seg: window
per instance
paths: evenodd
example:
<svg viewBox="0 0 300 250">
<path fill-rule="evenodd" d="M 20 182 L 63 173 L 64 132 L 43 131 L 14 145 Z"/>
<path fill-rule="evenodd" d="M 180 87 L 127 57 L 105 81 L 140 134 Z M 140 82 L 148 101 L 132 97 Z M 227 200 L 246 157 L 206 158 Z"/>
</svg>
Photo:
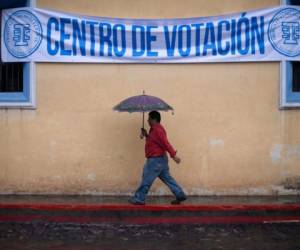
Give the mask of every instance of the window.
<svg viewBox="0 0 300 250">
<path fill-rule="evenodd" d="M 293 5 L 300 5 L 300 0 L 287 0 L 286 3 L 286 4 Z"/>
<path fill-rule="evenodd" d="M 300 62 L 296 61 L 282 61 L 281 64 L 281 82 L 280 87 L 281 85 L 280 92 L 280 107 L 283 108 L 293 108 L 300 107 Z M 300 0 L 283 0 L 281 4 L 295 5 L 300 6 Z"/>
<path fill-rule="evenodd" d="M 23 92 L 23 63 L 1 63 L 0 72 L 1 79 L 0 80 L 0 92 Z"/>
<path fill-rule="evenodd" d="M 293 71 L 292 80 L 293 78 L 292 83 L 292 92 L 300 92 L 300 63 L 298 60 L 297 62 L 293 62 L 292 65 L 292 73 Z"/>
<path fill-rule="evenodd" d="M 35 64 L 31 62 L 32 63 L 7 63 L 0 61 L 0 108 L 35 108 Z M 15 8 L 29 6 L 35 6 L 32 0 L 12 0 L 8 1 L 0 1 L 0 10 L 10 8 Z M 1 15 L 0 17 L 0 25 L 1 23 Z"/>
</svg>

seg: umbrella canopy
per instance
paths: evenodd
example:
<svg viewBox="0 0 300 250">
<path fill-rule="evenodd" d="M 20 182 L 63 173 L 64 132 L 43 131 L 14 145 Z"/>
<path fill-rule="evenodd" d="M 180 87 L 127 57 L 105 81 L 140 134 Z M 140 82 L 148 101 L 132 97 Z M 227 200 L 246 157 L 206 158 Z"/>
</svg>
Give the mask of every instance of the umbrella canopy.
<svg viewBox="0 0 300 250">
<path fill-rule="evenodd" d="M 115 111 L 132 113 L 133 112 L 142 112 L 143 114 L 143 129 L 144 127 L 144 112 L 146 112 L 154 110 L 164 111 L 173 110 L 173 108 L 164 101 L 157 97 L 153 96 L 146 95 L 144 91 L 142 96 L 141 95 L 130 97 L 122 101 L 112 109 L 116 110 Z"/>
</svg>

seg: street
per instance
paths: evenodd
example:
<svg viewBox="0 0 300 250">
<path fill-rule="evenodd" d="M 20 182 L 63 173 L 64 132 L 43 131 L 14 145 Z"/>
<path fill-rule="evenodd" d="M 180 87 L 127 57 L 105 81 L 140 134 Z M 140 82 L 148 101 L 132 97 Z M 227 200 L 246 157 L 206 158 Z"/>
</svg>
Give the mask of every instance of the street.
<svg viewBox="0 0 300 250">
<path fill-rule="evenodd" d="M 142 225 L 108 224 L 86 224 L 64 223 L 48 223 L 40 221 L 41 222 L 23 223 L 11 223 L 13 222 L 0 223 L 0 250 L 16 250 L 20 249 L 41 250 L 55 249 L 60 250 L 105 250 L 151 250 L 158 249 L 162 250 L 167 249 L 177 250 L 186 249 L 243 249 L 247 250 L 258 249 L 300 249 L 300 223 L 294 223 L 243 224 L 211 225 Z"/>
</svg>

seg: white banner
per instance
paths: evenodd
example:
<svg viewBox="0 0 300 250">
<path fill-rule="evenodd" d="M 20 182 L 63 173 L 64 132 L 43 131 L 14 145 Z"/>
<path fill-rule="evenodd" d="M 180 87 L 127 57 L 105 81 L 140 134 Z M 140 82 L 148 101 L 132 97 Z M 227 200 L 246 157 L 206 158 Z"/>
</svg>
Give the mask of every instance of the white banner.
<svg viewBox="0 0 300 250">
<path fill-rule="evenodd" d="M 3 62 L 26 62 L 30 61 L 43 62 L 79 62 L 102 63 L 181 63 L 214 62 L 261 61 L 300 60 L 300 7 L 292 6 L 283 6 L 221 16 L 177 19 L 127 19 L 94 17 L 71 14 L 34 8 L 23 8 L 2 10 L 1 56 Z"/>
</svg>

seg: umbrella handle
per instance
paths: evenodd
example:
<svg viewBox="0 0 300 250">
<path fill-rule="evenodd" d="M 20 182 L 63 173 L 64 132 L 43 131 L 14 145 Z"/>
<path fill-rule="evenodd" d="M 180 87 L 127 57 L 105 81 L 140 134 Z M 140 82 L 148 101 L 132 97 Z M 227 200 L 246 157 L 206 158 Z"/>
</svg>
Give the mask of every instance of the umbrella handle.
<svg viewBox="0 0 300 250">
<path fill-rule="evenodd" d="M 143 133 L 144 127 L 144 111 L 143 113 L 142 126 L 140 137 L 142 140 L 144 137 Z"/>
<path fill-rule="evenodd" d="M 144 128 L 144 111 L 143 113 L 142 126 L 143 130 Z"/>
</svg>

